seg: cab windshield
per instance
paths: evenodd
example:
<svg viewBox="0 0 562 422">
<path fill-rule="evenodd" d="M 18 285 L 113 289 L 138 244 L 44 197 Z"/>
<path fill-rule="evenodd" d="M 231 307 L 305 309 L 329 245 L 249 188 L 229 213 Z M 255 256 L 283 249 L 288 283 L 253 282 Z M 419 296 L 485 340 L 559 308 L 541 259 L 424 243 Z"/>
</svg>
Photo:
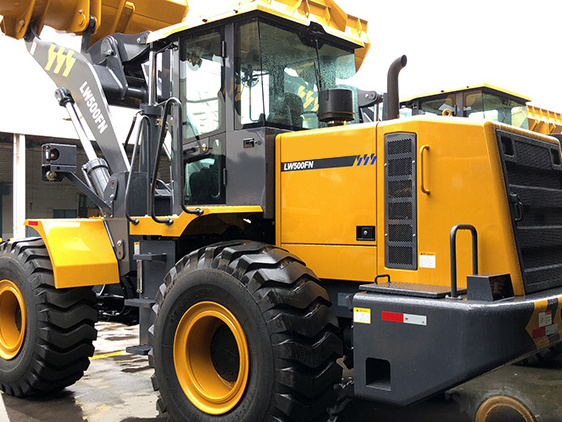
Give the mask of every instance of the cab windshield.
<svg viewBox="0 0 562 422">
<path fill-rule="evenodd" d="M 238 90 L 235 103 L 239 126 L 244 128 L 260 126 L 274 126 L 294 130 L 317 128 L 322 126 L 317 117 L 319 90 L 338 87 L 343 88 L 352 88 L 344 82 L 356 72 L 353 46 L 336 46 L 329 43 L 321 33 L 316 34 L 304 30 L 300 33 L 256 19 L 238 26 L 236 72 L 238 79 L 236 86 Z"/>
<path fill-rule="evenodd" d="M 465 94 L 465 115 L 469 118 L 476 118 L 496 121 L 525 129 L 529 129 L 526 104 L 498 95 L 481 91 L 477 91 Z"/>
<path fill-rule="evenodd" d="M 420 114 L 447 115 L 453 115 L 477 119 L 482 119 L 496 121 L 525 129 L 529 128 L 528 124 L 526 104 L 499 94 L 488 92 L 479 89 L 475 90 L 467 91 L 462 94 L 463 104 L 456 104 L 459 97 L 456 93 L 445 94 L 425 100 L 421 100 L 419 106 Z M 462 106 L 462 115 L 460 112 Z"/>
</svg>

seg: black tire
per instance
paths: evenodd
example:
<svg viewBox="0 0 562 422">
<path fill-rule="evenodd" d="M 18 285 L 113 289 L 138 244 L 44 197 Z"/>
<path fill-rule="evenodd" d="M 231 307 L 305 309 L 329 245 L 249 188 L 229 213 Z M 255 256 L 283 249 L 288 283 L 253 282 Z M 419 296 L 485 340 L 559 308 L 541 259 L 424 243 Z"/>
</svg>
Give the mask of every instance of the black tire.
<svg viewBox="0 0 562 422">
<path fill-rule="evenodd" d="M 25 330 L 21 330 L 23 341 L 16 355 L 8 359 L 0 358 L 0 388 L 9 395 L 21 397 L 53 393 L 65 388 L 80 379 L 89 365 L 89 359 L 94 353 L 93 343 L 97 335 L 94 325 L 97 320 L 96 300 L 94 292 L 89 288 L 55 289 L 51 262 L 46 248 L 41 238 L 35 238 L 0 243 L 0 279 L 17 286 L 25 304 Z M 0 300 L 0 309 L 4 302 Z"/>
<path fill-rule="evenodd" d="M 180 260 L 167 276 L 159 291 L 154 308 L 155 323 L 149 331 L 149 340 L 153 348 L 149 356 L 149 362 L 154 369 L 153 386 L 160 395 L 157 406 L 161 413 L 170 415 L 172 420 L 198 422 L 321 421 L 328 417 L 326 409 L 337 400 L 334 385 L 341 380 L 342 369 L 336 361 L 342 354 L 342 342 L 339 335 L 337 318 L 329 309 L 330 303 L 326 291 L 317 283 L 318 279 L 298 258 L 281 249 L 260 243 L 244 241 L 222 243 L 198 250 Z M 174 362 L 174 339 L 181 319 L 194 305 L 210 301 L 226 307 L 240 322 L 248 344 L 249 356 L 248 380 L 241 398 L 232 409 L 222 414 L 212 415 L 201 410 L 189 400 L 180 383 Z"/>
</svg>

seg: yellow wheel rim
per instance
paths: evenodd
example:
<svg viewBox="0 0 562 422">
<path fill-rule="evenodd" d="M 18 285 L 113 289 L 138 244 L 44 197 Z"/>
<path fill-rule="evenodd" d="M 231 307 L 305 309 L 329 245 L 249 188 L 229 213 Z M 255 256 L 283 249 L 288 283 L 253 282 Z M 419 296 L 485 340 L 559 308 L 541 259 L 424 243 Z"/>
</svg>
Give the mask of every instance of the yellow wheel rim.
<svg viewBox="0 0 562 422">
<path fill-rule="evenodd" d="M 478 410 L 475 418 L 475 422 L 496 422 L 508 420 L 515 422 L 535 422 L 534 418 L 526 407 L 520 402 L 512 398 L 504 396 L 495 396 L 488 399 L 482 403 Z"/>
<path fill-rule="evenodd" d="M 249 371 L 249 353 L 245 335 L 241 325 L 233 314 L 226 307 L 214 302 L 200 302 L 187 310 L 179 322 L 174 339 L 173 350 L 174 361 L 177 377 L 184 392 L 191 402 L 200 410 L 208 414 L 215 415 L 223 414 L 235 407 L 242 397 L 247 383 Z"/>
<path fill-rule="evenodd" d="M 18 287 L 11 281 L 5 279 L 0 281 L 0 358 L 7 360 L 15 358 L 21 349 L 24 340 L 26 328 L 26 311 L 23 296 Z"/>
</svg>

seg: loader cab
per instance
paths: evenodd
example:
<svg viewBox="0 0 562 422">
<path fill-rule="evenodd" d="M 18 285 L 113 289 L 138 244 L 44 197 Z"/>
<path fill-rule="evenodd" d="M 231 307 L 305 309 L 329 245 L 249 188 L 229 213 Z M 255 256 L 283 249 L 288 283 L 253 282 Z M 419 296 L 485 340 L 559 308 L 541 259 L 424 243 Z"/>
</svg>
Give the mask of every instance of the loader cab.
<svg viewBox="0 0 562 422">
<path fill-rule="evenodd" d="M 227 130 L 225 107 L 227 101 L 233 104 L 234 129 L 270 126 L 290 130 L 313 129 L 322 126 L 317 117 L 319 90 L 340 87 L 353 88 L 345 82 L 356 73 L 355 49 L 359 46 L 327 35 L 319 24 L 304 27 L 258 17 L 254 17 L 205 32 L 181 38 L 179 71 L 180 75 L 180 92 L 185 110 L 184 122 L 186 139 L 200 137 L 208 134 Z M 234 67 L 225 66 L 226 52 L 222 48 L 234 44 Z M 235 32 L 233 39 L 225 35 L 226 28 L 233 28 Z M 226 91 L 225 79 L 231 79 L 231 91 Z"/>
<path fill-rule="evenodd" d="M 244 16 L 207 25 L 199 29 L 186 31 L 180 35 L 176 64 L 179 81 L 175 88 L 175 94 L 182 102 L 183 153 L 185 176 L 184 198 L 186 205 L 261 205 L 267 217 L 273 216 L 274 176 L 274 137 L 281 132 L 314 129 L 326 126 L 318 120 L 318 91 L 330 88 L 351 88 L 345 81 L 356 73 L 355 49 L 359 46 L 346 40 L 331 36 L 318 24 L 304 26 L 260 13 L 251 13 Z"/>
<path fill-rule="evenodd" d="M 300 27 L 292 27 L 268 20 L 255 18 L 237 25 L 236 69 L 235 74 L 237 91 L 235 101 L 236 125 L 238 129 L 265 126 L 291 130 L 314 129 L 322 126 L 318 119 L 318 92 L 323 89 L 347 87 L 346 80 L 355 74 L 355 63 L 354 46 L 338 40 L 331 40 L 320 26 Z"/>
</svg>

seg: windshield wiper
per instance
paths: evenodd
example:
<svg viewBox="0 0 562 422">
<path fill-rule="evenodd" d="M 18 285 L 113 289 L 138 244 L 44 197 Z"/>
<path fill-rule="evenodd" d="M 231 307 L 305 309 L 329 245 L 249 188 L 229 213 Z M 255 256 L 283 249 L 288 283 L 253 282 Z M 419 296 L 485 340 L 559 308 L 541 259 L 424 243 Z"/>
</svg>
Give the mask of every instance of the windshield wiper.
<svg viewBox="0 0 562 422">
<path fill-rule="evenodd" d="M 318 88 L 318 92 L 323 90 L 323 86 L 321 72 L 321 68 L 319 50 L 320 49 L 318 39 L 319 38 L 315 37 L 315 45 L 317 60 L 317 66 L 315 62 L 315 69 Z"/>
</svg>

